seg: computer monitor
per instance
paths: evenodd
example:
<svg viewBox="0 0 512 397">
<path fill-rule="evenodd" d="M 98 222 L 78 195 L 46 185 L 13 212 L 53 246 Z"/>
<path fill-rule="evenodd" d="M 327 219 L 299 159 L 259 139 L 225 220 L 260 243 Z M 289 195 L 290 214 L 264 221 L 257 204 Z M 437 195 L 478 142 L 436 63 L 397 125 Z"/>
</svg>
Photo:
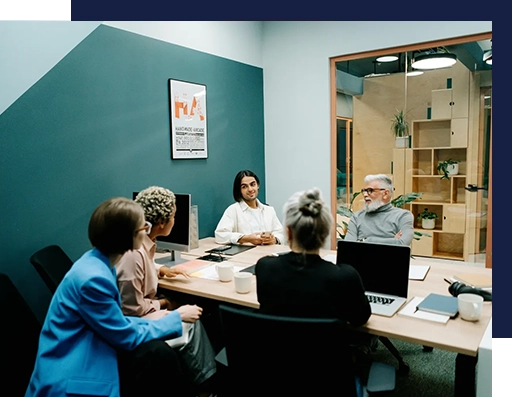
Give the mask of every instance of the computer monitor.
<svg viewBox="0 0 512 397">
<path fill-rule="evenodd" d="M 168 252 L 172 254 L 163 258 L 157 258 L 155 262 L 169 266 L 173 266 L 188 261 L 188 260 L 181 258 L 181 252 L 188 252 L 190 249 L 190 227 L 191 205 L 191 194 L 175 194 L 176 200 L 176 207 L 175 222 L 170 234 L 167 236 L 158 236 L 156 240 L 157 252 L 162 253 Z M 133 192 L 133 198 L 134 200 L 139 192 Z"/>
</svg>

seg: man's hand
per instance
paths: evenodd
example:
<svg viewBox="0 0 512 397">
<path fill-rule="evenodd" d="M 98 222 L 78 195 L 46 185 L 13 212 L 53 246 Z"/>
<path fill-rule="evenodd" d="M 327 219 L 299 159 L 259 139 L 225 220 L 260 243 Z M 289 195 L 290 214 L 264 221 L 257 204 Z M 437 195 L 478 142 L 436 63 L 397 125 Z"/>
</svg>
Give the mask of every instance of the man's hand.
<svg viewBox="0 0 512 397">
<path fill-rule="evenodd" d="M 395 239 L 399 239 L 401 238 L 403 233 L 402 233 L 401 229 L 394 237 Z"/>
<path fill-rule="evenodd" d="M 262 240 L 261 244 L 264 245 L 272 245 L 277 243 L 275 236 L 270 232 L 262 232 L 260 235 L 261 240 Z"/>
<path fill-rule="evenodd" d="M 254 245 L 262 245 L 263 243 L 263 239 L 262 239 L 260 234 L 258 233 L 252 233 L 254 234 L 247 235 L 243 235 L 238 241 L 238 243 L 242 244 L 245 243 L 250 243 Z"/>
<path fill-rule="evenodd" d="M 176 309 L 180 315 L 183 322 L 195 323 L 201 317 L 203 309 L 200 307 L 196 305 L 183 305 Z"/>
</svg>

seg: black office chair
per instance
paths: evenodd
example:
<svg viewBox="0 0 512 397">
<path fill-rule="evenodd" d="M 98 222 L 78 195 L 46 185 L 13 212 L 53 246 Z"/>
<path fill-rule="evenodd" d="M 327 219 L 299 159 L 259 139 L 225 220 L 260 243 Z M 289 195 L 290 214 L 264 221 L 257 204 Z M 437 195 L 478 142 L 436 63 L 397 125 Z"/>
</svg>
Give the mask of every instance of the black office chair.
<svg viewBox="0 0 512 397">
<path fill-rule="evenodd" d="M 217 356 L 222 357 L 224 351 L 227 366 L 225 370 L 227 375 L 224 383 L 227 387 L 223 394 L 227 396 L 286 396 L 337 395 L 347 397 L 357 396 L 352 354 L 347 343 L 346 335 L 348 331 L 338 319 L 299 318 L 268 315 L 247 309 L 220 304 L 219 308 L 226 349 Z M 394 367 L 388 366 L 392 370 L 386 374 L 394 389 Z"/>
<path fill-rule="evenodd" d="M 0 395 L 13 397 L 24 396 L 34 367 L 41 327 L 40 323 L 14 284 L 6 274 L 0 273 L 0 310 L 3 320 L 0 329 Z"/>
<path fill-rule="evenodd" d="M 68 256 L 58 245 L 50 245 L 36 252 L 30 257 L 30 261 L 52 293 L 54 293 L 57 287 L 73 264 L 72 260 Z"/>
</svg>

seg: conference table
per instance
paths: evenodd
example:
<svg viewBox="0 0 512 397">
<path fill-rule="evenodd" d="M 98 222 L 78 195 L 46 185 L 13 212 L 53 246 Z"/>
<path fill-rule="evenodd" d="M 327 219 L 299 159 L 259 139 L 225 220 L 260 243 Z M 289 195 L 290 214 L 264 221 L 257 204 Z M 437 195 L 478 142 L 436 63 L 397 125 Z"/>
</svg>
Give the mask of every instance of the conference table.
<svg viewBox="0 0 512 397">
<path fill-rule="evenodd" d="M 375 335 L 382 336 L 449 351 L 459 353 L 458 357 L 467 358 L 472 358 L 470 367 L 475 366 L 480 342 L 492 317 L 492 302 L 484 302 L 481 316 L 479 321 L 473 322 L 462 320 L 459 316 L 445 323 L 441 323 L 404 316 L 396 314 L 392 317 L 387 317 L 372 315 L 366 324 L 357 329 Z M 254 275 L 251 291 L 246 294 L 240 294 L 235 291 L 234 282 L 221 282 L 216 280 L 194 277 L 186 278 L 182 276 L 169 279 L 165 278 L 158 280 L 160 288 L 222 302 L 226 302 L 252 308 L 259 308 L 256 291 L 256 279 Z M 481 275 L 492 277 L 492 269 L 465 265 L 445 264 L 417 257 L 410 260 L 412 264 L 429 265 L 430 268 L 424 280 L 409 280 L 408 301 L 414 297 L 425 297 L 431 292 L 448 295 L 448 283 L 444 280 L 458 273 Z M 289 247 L 282 245 L 272 245 L 270 246 L 258 246 L 233 256 L 225 256 L 238 269 L 255 264 L 260 257 L 289 251 Z M 204 255 L 205 251 L 221 246 L 215 242 L 213 236 L 199 240 L 199 247 L 182 254 L 183 259 L 195 260 Z M 333 257 L 337 251 L 323 249 L 319 254 L 323 257 Z M 157 258 L 167 254 L 156 254 Z"/>
</svg>

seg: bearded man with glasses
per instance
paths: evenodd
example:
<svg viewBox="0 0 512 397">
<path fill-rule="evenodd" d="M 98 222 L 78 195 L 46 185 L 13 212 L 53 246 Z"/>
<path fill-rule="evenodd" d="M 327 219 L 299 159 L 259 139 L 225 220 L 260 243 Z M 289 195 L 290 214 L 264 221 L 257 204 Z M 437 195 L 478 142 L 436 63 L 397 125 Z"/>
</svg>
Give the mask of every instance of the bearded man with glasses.
<svg viewBox="0 0 512 397">
<path fill-rule="evenodd" d="M 384 174 L 370 175 L 364 177 L 365 188 L 360 189 L 365 201 L 365 208 L 354 213 L 349 222 L 345 240 L 350 241 L 356 241 L 395 245 L 405 245 L 410 246 L 412 242 L 414 234 L 413 225 L 413 215 L 410 211 L 403 209 L 394 207 L 391 203 L 393 192 L 393 187 L 392 180 Z"/>
</svg>

